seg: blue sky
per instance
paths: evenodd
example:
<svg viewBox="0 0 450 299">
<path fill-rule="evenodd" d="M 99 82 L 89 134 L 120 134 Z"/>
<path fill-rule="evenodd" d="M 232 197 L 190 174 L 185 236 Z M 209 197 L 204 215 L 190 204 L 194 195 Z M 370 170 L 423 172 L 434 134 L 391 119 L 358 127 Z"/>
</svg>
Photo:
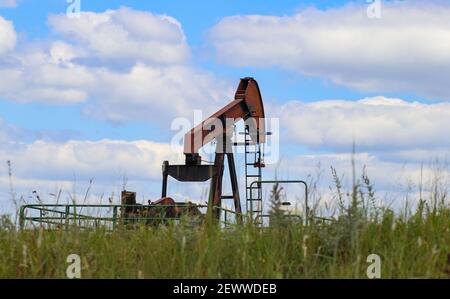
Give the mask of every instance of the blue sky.
<svg viewBox="0 0 450 299">
<path fill-rule="evenodd" d="M 251 76 L 258 80 L 265 102 L 268 116 L 280 119 L 281 161 L 269 167 L 267 176 L 273 176 L 275 167 L 288 177 L 306 177 L 316 171 L 316 165 L 321 164 L 326 172 L 331 164 L 347 172 L 353 142 L 357 143 L 359 167 L 367 165 L 381 191 L 402 191 L 402 182 L 416 180 L 422 164 L 437 158 L 446 160 L 450 143 L 443 138 L 450 119 L 449 91 L 450 37 L 449 5 L 444 1 L 382 1 L 379 19 L 367 16 L 367 1 L 260 1 L 184 1 L 180 0 L 118 1 L 81 0 L 81 18 L 71 19 L 65 16 L 69 3 L 63 0 L 34 1 L 20 0 L 11 8 L 12 0 L 0 0 L 0 102 L 0 160 L 13 160 L 18 190 L 25 194 L 35 187 L 45 193 L 56 185 L 73 189 L 73 176 L 79 177 L 82 186 L 91 176 L 96 177 L 102 191 L 108 190 L 129 165 L 137 167 L 127 172 L 131 185 L 149 196 L 156 196 L 152 186 L 158 186 L 162 159 L 175 159 L 181 154 L 168 148 L 174 133 L 169 126 L 176 117 L 191 117 L 194 109 L 203 109 L 206 115 L 229 101 L 240 77 Z M 8 193 L 8 174 L 4 168 L 0 175 L 0 191 Z M 177 193 L 194 193 L 200 190 L 178 188 Z M 41 169 L 29 168 L 36 163 Z"/>
<path fill-rule="evenodd" d="M 243 77 L 249 74 L 257 78 L 264 90 L 265 96 L 273 98 L 281 102 L 294 99 L 309 101 L 332 98 L 358 99 L 371 94 L 357 92 L 341 87 L 328 84 L 321 78 L 312 78 L 285 72 L 276 68 L 264 69 L 248 67 L 244 68 L 235 68 L 218 64 L 212 59 L 208 59 L 203 49 L 208 46 L 206 40 L 207 31 L 225 16 L 240 14 L 285 15 L 290 15 L 303 8 L 313 6 L 322 9 L 339 6 L 348 2 L 346 1 L 283 1 L 278 3 L 273 1 L 215 1 L 211 2 L 197 1 L 190 2 L 182 1 L 81 1 L 81 10 L 100 12 L 110 9 L 115 9 L 126 6 L 139 10 L 145 10 L 157 14 L 166 14 L 174 17 L 181 22 L 189 44 L 193 50 L 193 60 L 203 68 L 230 79 Z M 117 138 L 128 140 L 151 137 L 160 141 L 167 137 L 155 133 L 154 127 L 145 122 L 116 125 L 108 123 L 94 121 L 80 116 L 80 107 L 55 107 L 39 104 L 23 105 L 3 100 L 0 104 L 3 119 L 28 129 L 41 131 L 59 129 L 64 130 L 67 138 L 80 137 L 88 139 Z M 22 34 L 22 38 L 27 41 L 50 39 L 53 35 L 46 21 L 49 14 L 58 14 L 66 12 L 68 5 L 64 0 L 43 1 L 32 1 L 22 0 L 16 8 L 5 8 L 1 9 L 1 15 L 14 22 L 15 29 Z"/>
</svg>

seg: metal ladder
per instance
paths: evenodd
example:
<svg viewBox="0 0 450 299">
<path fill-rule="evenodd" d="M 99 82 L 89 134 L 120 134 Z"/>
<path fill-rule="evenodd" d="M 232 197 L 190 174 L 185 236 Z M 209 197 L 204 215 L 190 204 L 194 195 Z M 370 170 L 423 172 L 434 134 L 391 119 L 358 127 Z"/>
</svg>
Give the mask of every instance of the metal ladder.
<svg viewBox="0 0 450 299">
<path fill-rule="evenodd" d="M 263 160 L 262 145 L 258 143 L 254 144 L 252 142 L 248 126 L 245 126 L 244 136 L 245 135 L 244 143 L 245 155 L 245 172 L 246 194 L 246 208 L 252 220 L 257 226 L 262 224 L 262 218 L 261 216 L 263 211 L 262 192 L 262 186 L 258 183 L 252 185 L 253 182 L 262 180 L 262 168 L 265 167 Z M 261 223 L 255 223 L 260 221 Z"/>
</svg>

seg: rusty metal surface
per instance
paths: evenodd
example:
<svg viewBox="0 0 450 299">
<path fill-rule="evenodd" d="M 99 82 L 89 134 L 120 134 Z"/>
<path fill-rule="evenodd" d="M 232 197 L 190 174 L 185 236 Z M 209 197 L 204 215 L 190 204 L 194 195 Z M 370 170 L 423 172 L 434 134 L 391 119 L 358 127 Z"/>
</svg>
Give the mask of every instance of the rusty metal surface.
<svg viewBox="0 0 450 299">
<path fill-rule="evenodd" d="M 231 131 L 230 127 L 241 119 L 248 120 L 248 124 L 251 128 L 252 132 L 252 140 L 257 143 L 265 143 L 264 108 L 260 91 L 258 84 L 253 78 L 247 77 L 241 79 L 235 95 L 235 100 L 216 112 L 190 131 L 185 135 L 184 150 L 185 154 L 190 155 L 198 153 L 199 149 L 214 139 Z M 224 130 L 218 130 L 219 125 Z M 226 122 L 226 119 L 233 120 L 230 122 Z"/>
<path fill-rule="evenodd" d="M 246 122 L 246 126 L 250 132 L 249 142 L 260 144 L 265 142 L 264 109 L 258 84 L 253 78 L 247 77 L 241 79 L 235 95 L 235 99 L 191 130 L 185 135 L 184 150 L 186 158 L 184 165 L 170 165 L 168 161 L 164 161 L 162 174 L 163 178 L 161 200 L 154 204 L 155 207 L 163 202 L 166 204 L 169 199 L 175 203 L 172 199 L 167 197 L 168 176 L 183 182 L 199 182 L 211 179 L 208 207 L 213 209 L 212 213 L 216 218 L 220 218 L 220 210 L 213 208 L 222 207 L 222 199 L 233 199 L 235 211 L 241 215 L 241 207 L 238 184 L 231 140 L 233 125 L 242 118 Z M 198 153 L 199 149 L 214 139 L 217 141 L 214 165 L 201 165 L 201 157 Z M 225 155 L 227 158 L 231 184 L 232 195 L 222 196 L 223 179 Z M 168 216 L 175 211 L 167 210 Z M 147 214 L 153 209 L 147 208 Z"/>
<path fill-rule="evenodd" d="M 184 182 L 201 182 L 206 181 L 211 178 L 214 174 L 214 165 L 173 165 L 165 164 L 165 170 L 166 174 L 174 178 L 179 181 Z"/>
<path fill-rule="evenodd" d="M 123 224 L 128 225 L 134 222 L 142 222 L 143 218 L 146 225 L 158 225 L 163 224 L 172 219 L 179 219 L 182 217 L 195 217 L 202 221 L 205 216 L 201 212 L 198 205 L 191 202 L 183 203 L 178 203 L 170 197 L 165 197 L 153 202 L 149 201 L 148 205 L 142 205 L 136 204 L 136 194 L 133 192 L 123 191 L 121 201 L 124 206 L 121 209 L 121 218 L 124 222 Z"/>
</svg>

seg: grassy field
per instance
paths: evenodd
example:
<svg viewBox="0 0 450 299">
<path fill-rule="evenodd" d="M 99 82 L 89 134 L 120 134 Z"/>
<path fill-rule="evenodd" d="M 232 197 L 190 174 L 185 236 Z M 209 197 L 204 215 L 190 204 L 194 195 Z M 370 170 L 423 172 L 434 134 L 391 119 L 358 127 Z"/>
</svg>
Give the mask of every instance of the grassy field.
<svg viewBox="0 0 450 299">
<path fill-rule="evenodd" d="M 332 168 L 334 177 L 333 200 L 337 205 L 336 213 L 332 215 L 332 221 L 315 218 L 319 213 L 317 206 L 311 205 L 309 222 L 294 222 L 283 216 L 287 213 L 281 209 L 281 186 L 274 185 L 271 193 L 270 226 L 259 228 L 248 224 L 224 228 L 214 224 L 192 227 L 186 222 L 153 228 L 143 226 L 136 229 L 119 228 L 113 231 L 100 228 L 89 230 L 70 227 L 66 229 L 50 230 L 40 227 L 20 230 L 15 222 L 5 215 L 0 218 L 0 278 L 66 278 L 67 258 L 72 253 L 81 257 L 81 278 L 367 278 L 368 256 L 375 253 L 381 260 L 381 278 L 450 278 L 450 209 L 446 189 L 439 186 L 434 179 L 427 194 L 420 194 L 417 205 L 394 210 L 376 205 L 373 187 L 365 174 L 355 181 L 351 190 L 344 192 L 339 178 Z"/>
<path fill-rule="evenodd" d="M 111 232 L 100 229 L 90 231 L 74 229 L 51 231 L 40 229 L 18 231 L 4 220 L 0 233 L 0 278 L 66 278 L 67 256 L 74 253 L 81 257 L 82 278 L 366 278 L 366 270 L 369 264 L 366 259 L 369 254 L 378 254 L 381 258 L 381 278 L 449 278 L 448 255 L 450 251 L 449 226 L 450 210 L 444 206 L 429 210 L 423 206 L 407 219 L 397 216 L 388 210 L 378 215 L 376 219 L 368 219 L 356 213 L 342 216 L 334 223 L 311 223 L 307 226 L 288 222 L 283 220 L 270 228 L 261 229 L 250 226 L 233 227 L 223 230 L 215 226 L 191 228 L 180 225 L 154 229 L 118 230 Z"/>
</svg>

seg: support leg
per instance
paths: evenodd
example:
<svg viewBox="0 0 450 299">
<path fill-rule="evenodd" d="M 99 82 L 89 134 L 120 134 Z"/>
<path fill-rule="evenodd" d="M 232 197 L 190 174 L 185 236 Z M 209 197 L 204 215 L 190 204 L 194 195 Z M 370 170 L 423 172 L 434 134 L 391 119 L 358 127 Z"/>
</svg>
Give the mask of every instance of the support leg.
<svg viewBox="0 0 450 299">
<path fill-rule="evenodd" d="M 242 223 L 242 215 L 240 198 L 238 184 L 237 176 L 236 171 L 234 157 L 233 153 L 228 153 L 227 156 L 229 170 L 230 174 L 230 178 L 234 203 L 235 211 L 239 214 L 236 219 L 238 223 Z"/>
<path fill-rule="evenodd" d="M 167 168 L 169 164 L 168 161 L 164 161 L 163 163 L 162 172 L 163 177 L 162 188 L 162 194 L 161 198 L 165 198 L 167 195 L 167 185 L 168 175 Z"/>
<path fill-rule="evenodd" d="M 224 166 L 224 153 L 216 153 L 214 166 L 216 171 L 212 178 L 212 182 L 210 192 L 210 200 L 209 207 L 212 211 L 213 215 L 218 219 L 220 218 L 220 211 L 213 207 L 221 207 L 222 185 Z"/>
</svg>

